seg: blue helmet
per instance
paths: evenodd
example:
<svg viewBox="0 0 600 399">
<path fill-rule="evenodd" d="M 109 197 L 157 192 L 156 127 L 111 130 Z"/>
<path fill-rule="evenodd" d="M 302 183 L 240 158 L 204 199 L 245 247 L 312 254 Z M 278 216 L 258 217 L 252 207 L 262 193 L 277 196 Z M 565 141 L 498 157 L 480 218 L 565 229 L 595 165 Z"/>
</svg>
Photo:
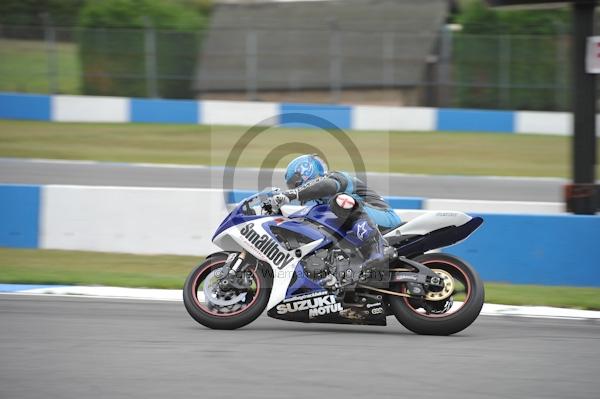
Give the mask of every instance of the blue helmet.
<svg viewBox="0 0 600 399">
<path fill-rule="evenodd" d="M 316 178 L 320 176 L 324 176 L 327 171 L 327 166 L 325 162 L 316 155 L 303 155 L 296 158 L 288 164 L 285 175 L 285 180 L 288 188 L 292 189 L 297 187 L 308 181 Z"/>
</svg>

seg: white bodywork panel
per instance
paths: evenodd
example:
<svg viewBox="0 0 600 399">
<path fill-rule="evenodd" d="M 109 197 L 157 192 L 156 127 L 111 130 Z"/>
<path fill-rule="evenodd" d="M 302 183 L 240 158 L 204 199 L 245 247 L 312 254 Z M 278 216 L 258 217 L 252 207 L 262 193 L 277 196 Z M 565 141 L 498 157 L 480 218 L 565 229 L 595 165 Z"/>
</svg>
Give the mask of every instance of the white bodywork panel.
<svg viewBox="0 0 600 399">
<path fill-rule="evenodd" d="M 456 226 L 462 226 L 473 218 L 461 212 L 449 211 L 432 211 L 416 217 L 408 222 L 384 235 L 384 237 L 390 237 L 396 235 L 423 235 L 445 227 Z"/>
<path fill-rule="evenodd" d="M 267 236 L 266 240 L 270 240 L 274 241 L 268 234 L 262 226 L 266 222 L 279 218 L 280 217 L 264 217 L 231 227 L 219 234 L 212 242 L 224 250 L 233 251 L 238 251 L 245 250 L 257 258 L 269 264 L 273 271 L 273 284 L 267 308 L 269 310 L 285 299 L 285 296 L 296 267 L 301 258 L 318 246 L 323 240 L 317 240 L 300 247 L 292 251 L 288 251 L 277 243 L 275 245 L 275 249 L 271 245 L 268 252 L 275 251 L 276 255 L 271 254 L 272 260 L 256 246 L 251 240 L 255 236 L 260 237 Z M 296 257 L 295 253 L 299 250 L 301 251 L 300 257 Z M 260 239 L 253 240 L 258 244 Z M 252 229 L 253 233 L 249 233 Z M 252 234 L 250 237 L 248 233 Z"/>
</svg>

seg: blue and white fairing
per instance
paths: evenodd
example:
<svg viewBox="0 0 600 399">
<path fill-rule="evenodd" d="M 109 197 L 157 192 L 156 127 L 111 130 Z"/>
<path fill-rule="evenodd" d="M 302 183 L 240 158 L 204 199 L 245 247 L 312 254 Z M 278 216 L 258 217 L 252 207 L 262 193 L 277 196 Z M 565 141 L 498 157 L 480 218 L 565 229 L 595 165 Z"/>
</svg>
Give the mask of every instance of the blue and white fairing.
<svg viewBox="0 0 600 399">
<path fill-rule="evenodd" d="M 297 270 L 302 270 L 298 264 L 302 258 L 322 247 L 327 245 L 332 241 L 326 235 L 299 219 L 303 216 L 296 214 L 288 218 L 279 215 L 271 216 L 259 215 L 262 213 L 260 205 L 264 198 L 264 193 L 259 193 L 236 206 L 218 228 L 213 238 L 213 243 L 226 251 L 246 251 L 258 259 L 270 265 L 273 271 L 274 278 L 270 297 L 267 306 L 268 311 L 286 298 L 292 277 L 296 274 Z M 303 237 L 302 244 L 295 248 L 285 248 L 279 238 L 279 234 L 285 236 L 286 230 Z M 321 289 L 316 284 L 313 289 Z M 251 203 L 259 203 L 253 207 Z"/>
<path fill-rule="evenodd" d="M 258 259 L 270 265 L 274 275 L 272 291 L 266 308 L 269 310 L 301 288 L 311 291 L 321 290 L 320 286 L 304 276 L 301 260 L 315 251 L 328 245 L 334 240 L 338 241 L 344 239 L 355 246 L 359 246 L 352 234 L 342 229 L 340 222 L 325 204 L 305 208 L 286 217 L 278 215 L 263 215 L 262 205 L 268 196 L 267 192 L 261 192 L 243 201 L 233 209 L 218 228 L 213 238 L 213 243 L 226 251 L 246 251 Z M 457 243 L 471 234 L 483 222 L 480 217 L 473 218 L 461 212 L 445 211 L 432 211 L 419 216 L 384 235 L 387 240 L 395 236 L 406 237 L 417 237 L 398 247 L 399 254 L 404 255 L 413 251 L 421 253 Z M 303 238 L 293 246 L 286 244 L 285 237 L 294 236 Z M 314 225 L 325 226 L 329 233 L 325 233 Z M 296 282 L 290 287 L 291 280 L 295 274 L 297 278 Z"/>
</svg>

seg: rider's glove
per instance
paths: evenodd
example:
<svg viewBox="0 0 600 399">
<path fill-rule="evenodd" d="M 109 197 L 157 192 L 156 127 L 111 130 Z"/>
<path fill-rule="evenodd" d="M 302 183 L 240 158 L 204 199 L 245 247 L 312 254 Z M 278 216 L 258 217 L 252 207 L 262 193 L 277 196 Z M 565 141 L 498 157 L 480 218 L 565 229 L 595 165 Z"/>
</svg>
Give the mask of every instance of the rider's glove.
<svg viewBox="0 0 600 399">
<path fill-rule="evenodd" d="M 284 194 L 280 193 L 277 193 L 269 198 L 269 202 L 271 206 L 275 209 L 280 209 L 280 207 L 289 203 L 290 201 L 289 197 Z"/>
</svg>

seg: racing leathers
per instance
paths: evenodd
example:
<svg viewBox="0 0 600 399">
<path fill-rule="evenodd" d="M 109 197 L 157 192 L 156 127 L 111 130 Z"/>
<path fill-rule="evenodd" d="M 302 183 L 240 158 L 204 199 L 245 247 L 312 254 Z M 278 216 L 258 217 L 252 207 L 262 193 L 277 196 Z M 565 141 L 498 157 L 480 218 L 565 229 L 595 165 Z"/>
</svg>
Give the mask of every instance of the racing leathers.
<svg viewBox="0 0 600 399">
<path fill-rule="evenodd" d="M 399 226 L 401 222 L 399 218 L 384 199 L 375 192 L 367 187 L 361 180 L 346 173 L 334 171 L 317 178 L 308 181 L 297 188 L 284 191 L 278 195 L 282 204 L 296 199 L 303 204 L 310 201 L 315 201 L 321 203 L 329 203 L 331 209 L 343 222 L 342 226 L 347 232 L 345 239 L 358 247 L 364 259 L 363 265 L 372 265 L 383 259 L 386 242 L 379 229 L 390 229 Z"/>
</svg>

